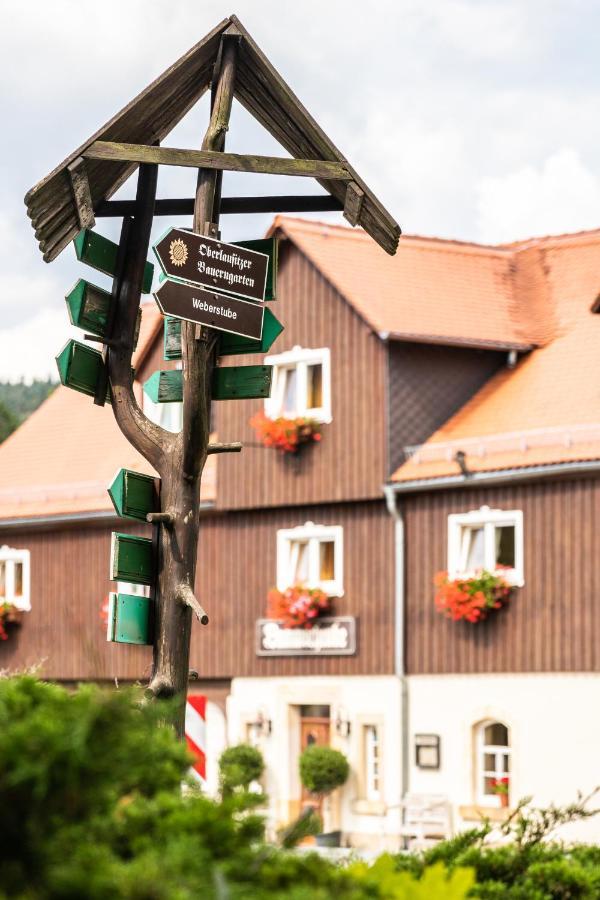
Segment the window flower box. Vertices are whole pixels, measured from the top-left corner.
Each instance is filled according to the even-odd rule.
[[[330,599],[320,588],[308,588],[300,585],[296,585],[283,591],[274,588],[269,592],[267,600],[267,617],[279,621],[284,628],[299,628],[310,629],[319,617],[327,614],[330,608]]]
[[[435,604],[438,611],[455,622],[461,620],[471,623],[483,621],[491,611],[499,609],[507,603],[510,598],[512,587],[501,575],[483,570],[471,577],[450,579],[447,572],[439,572],[434,581],[436,589]]]
[[[0,605],[0,640],[7,640],[8,638],[7,626],[17,626],[22,624],[23,616],[23,610],[19,609],[13,603],[5,602]]]
[[[259,412],[249,421],[256,433],[258,438],[264,447],[277,449],[283,453],[296,454],[302,445],[321,441],[321,424],[313,419],[305,417],[290,418],[280,417],[273,419],[268,418],[263,412]]]

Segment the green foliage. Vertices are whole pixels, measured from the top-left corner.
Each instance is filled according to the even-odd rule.
[[[16,428],[18,425],[18,420],[2,401],[0,401],[0,443],[6,439]]]
[[[349,764],[344,754],[330,747],[313,745],[306,748],[299,757],[299,771],[301,781],[308,791],[316,795],[326,795],[345,783],[349,774]]]
[[[383,854],[370,866],[362,862],[353,863],[348,868],[349,874],[369,892],[367,896],[393,899],[398,898],[405,900],[464,900],[474,882],[473,873],[467,869],[457,868],[450,874],[441,863],[426,869],[418,881],[409,871],[399,871],[394,858],[388,854]]]
[[[320,815],[311,807],[306,807],[298,817],[279,832],[278,837],[281,846],[286,849],[290,849],[296,846],[305,838],[310,836],[314,836],[322,832],[323,825]]]
[[[544,809],[531,808],[528,800],[522,801],[506,822],[501,825],[496,840],[500,837],[507,841],[503,846],[486,845],[486,840],[492,831],[490,822],[483,822],[482,827],[461,833],[451,840],[442,842],[420,855],[403,854],[395,858],[397,870],[408,871],[418,877],[441,862],[451,871],[459,867],[474,871],[476,882],[468,895],[483,900],[563,900],[579,898],[590,900],[600,897],[600,847],[590,846],[565,847],[548,839],[560,825],[588,818],[597,811],[587,807],[595,792],[586,797],[579,796],[575,802],[562,807],[551,806]]]
[[[0,405],[4,406],[12,415],[16,421],[15,428],[19,424],[45,400],[56,387],[56,383],[50,379],[44,380],[35,379],[29,385],[23,381],[13,383],[9,382],[0,382]]]
[[[258,780],[264,772],[265,764],[260,750],[248,744],[240,744],[228,748],[222,753],[219,759],[219,766],[221,789],[224,795],[228,794],[237,788],[247,790],[252,782]]]

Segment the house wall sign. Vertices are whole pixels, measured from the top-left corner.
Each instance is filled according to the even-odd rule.
[[[310,629],[292,628],[283,628],[280,622],[270,619],[259,619],[256,623],[256,655],[261,656],[326,656],[352,655],[356,653],[356,621],[354,617],[347,616],[343,617],[322,617]]]

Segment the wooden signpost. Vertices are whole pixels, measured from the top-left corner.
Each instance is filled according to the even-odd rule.
[[[102,352],[69,340],[57,358],[62,383],[93,397],[98,406],[110,401],[119,429],[160,478],[121,471],[108,489],[117,512],[126,519],[150,522],[152,538],[115,532],[112,543],[111,578],[150,587],[150,600],[131,593],[112,593],[108,637],[116,642],[153,643],[153,660],[148,696],[178,698],[176,730],[183,739],[188,677],[192,613],[205,625],[209,619],[194,593],[200,524],[200,480],[208,454],[239,451],[241,444],[209,444],[211,400],[267,396],[270,383],[270,367],[220,367],[220,356],[267,352],[283,327],[263,303],[277,296],[277,242],[272,238],[227,244],[220,241],[219,222],[221,213],[341,209],[352,225],[359,223],[386,252],[395,253],[400,232],[398,225],[301,104],[235,16],[229,16],[29,192],[24,200],[45,260],[52,261],[74,239],[77,259],[113,278],[110,292],[81,281],[67,296],[70,320],[88,332],[86,338],[102,344]],[[155,249],[167,277],[155,295],[163,312],[171,317],[165,335],[165,356],[183,359],[181,372],[157,374],[152,382],[160,400],[165,386],[183,400],[183,427],[179,434],[170,433],[146,418],[133,392],[132,355],[139,323],[141,294],[152,290],[153,266],[147,259],[154,215],[192,213],[192,230],[171,229]],[[329,196],[222,198],[224,171],[316,177]],[[225,142],[234,95],[291,155],[282,158],[225,153]],[[210,119],[200,150],[180,150],[159,145],[206,90],[211,94]],[[194,199],[156,199],[158,165],[193,166],[199,171]],[[123,216],[119,242],[115,243],[92,230],[97,216]],[[136,200],[113,201],[109,198],[138,169]]]

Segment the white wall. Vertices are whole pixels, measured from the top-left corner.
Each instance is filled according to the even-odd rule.
[[[256,720],[259,711],[273,723],[271,736],[262,735],[258,743],[266,761],[265,789],[269,796],[272,827],[279,827],[289,822],[291,811],[300,799],[300,784],[297,771],[300,742],[300,725],[299,706],[311,704],[325,704],[331,707],[331,744],[348,756],[351,768],[351,777],[332,804],[332,827],[341,827],[344,832],[354,836],[353,843],[383,847],[385,834],[397,832],[399,817],[401,758],[400,724],[401,720],[401,693],[399,680],[395,677],[362,676],[350,677],[237,678],[232,681],[227,711],[229,744],[247,740],[247,724]],[[361,767],[363,733],[362,725],[378,723],[382,736],[382,800],[378,803],[365,803],[361,798],[359,771]],[[335,723],[339,712],[351,725],[350,735],[344,738],[336,734]]]
[[[564,804],[575,800],[579,789],[586,794],[600,783],[600,674],[525,674],[414,676],[409,678],[409,722],[410,791],[447,794],[457,814],[459,807],[473,805],[475,800],[474,789],[472,726],[485,718],[498,719],[510,727],[512,748],[511,775],[511,802],[527,795],[533,795],[535,805]],[[417,769],[414,757],[414,737],[415,733],[432,733],[441,735],[441,767],[439,771]],[[600,816],[566,828],[561,833],[561,838],[600,842]],[[465,822],[457,815],[456,825],[473,827],[473,821]]]

